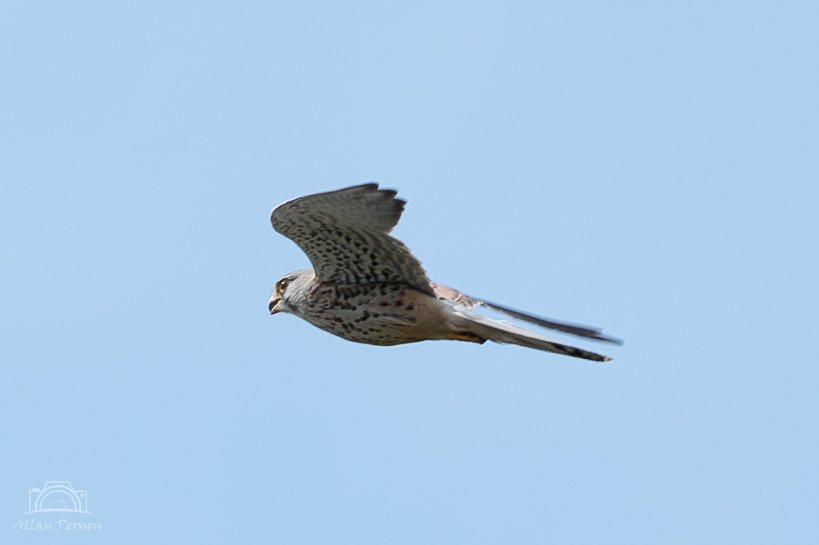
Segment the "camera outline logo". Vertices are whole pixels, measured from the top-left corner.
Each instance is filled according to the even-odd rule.
[[[76,490],[69,481],[46,481],[42,488],[32,488],[29,492],[29,513],[52,513],[56,512],[69,513],[80,513],[94,515],[88,510],[87,501],[87,490]]]

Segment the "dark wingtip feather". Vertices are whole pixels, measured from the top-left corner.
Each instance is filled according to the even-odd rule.
[[[527,313],[508,307],[484,300],[483,304],[490,308],[516,318],[545,328],[554,330],[584,338],[619,345],[623,344],[623,340],[609,336],[603,334],[600,329],[596,328],[547,319]]]
[[[397,198],[396,197],[398,190],[392,189],[381,189],[378,183],[373,182],[351,187],[350,189],[360,189],[366,191],[367,197],[380,198],[394,201],[402,207],[406,204],[405,200]]]

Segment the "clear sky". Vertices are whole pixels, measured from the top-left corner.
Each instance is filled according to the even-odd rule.
[[[0,543],[205,544],[814,544],[819,542],[819,359],[816,342],[819,301],[819,82],[816,2],[84,2],[9,1],[0,4],[0,237],[0,356],[3,376],[0,400]],[[287,315],[268,316],[267,299],[276,278],[309,262],[294,244],[270,229],[268,211],[284,199],[369,181],[398,189],[409,205],[395,234],[419,255],[434,279],[483,297],[554,318],[596,325],[627,341],[622,348],[579,343],[612,354],[615,362],[600,365],[510,346],[432,342],[385,349],[345,342]],[[80,534],[21,528],[31,491],[57,479],[87,492],[87,518],[102,526]]]

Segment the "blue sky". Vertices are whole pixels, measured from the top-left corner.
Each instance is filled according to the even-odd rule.
[[[819,114],[815,2],[419,2],[398,4],[379,2],[7,2],[0,7],[0,222],[4,257],[0,277],[3,442],[0,499],[3,543],[560,544],[816,543],[819,539],[818,357],[816,351]],[[308,261],[293,243],[271,231],[268,211],[284,199],[368,181],[399,189],[409,205],[395,234],[420,256],[432,278],[480,296],[555,318],[597,325],[627,340],[605,367],[510,346],[430,343],[384,348],[347,343],[287,315],[268,316],[266,304],[274,280]],[[14,528],[27,510],[29,491],[58,479],[88,493],[87,507],[102,529],[76,534]]]

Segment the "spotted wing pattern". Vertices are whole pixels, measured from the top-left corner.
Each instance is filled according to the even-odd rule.
[[[319,281],[345,285],[373,283],[403,283],[433,296],[431,284],[421,264],[402,243],[388,234],[397,223],[404,208],[405,201],[395,198],[396,192],[392,190],[381,190],[373,183],[298,198],[280,205],[272,211],[271,220],[274,229],[295,242],[307,255],[313,265]]]

